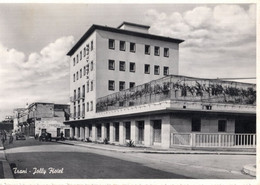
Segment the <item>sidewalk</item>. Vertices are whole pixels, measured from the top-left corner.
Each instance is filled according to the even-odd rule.
[[[206,154],[225,155],[256,155],[256,153],[254,152],[245,152],[227,151],[210,151],[194,150],[176,149],[172,148],[168,149],[164,149],[157,147],[138,147],[140,146],[133,147],[129,147],[117,145],[105,144],[91,143],[80,141],[73,141],[67,140],[65,141],[58,141],[58,143],[59,143],[78,146],[96,149],[111,151],[126,153],[134,153],[132,152],[139,153],[148,153],[167,154]]]
[[[0,166],[1,170],[0,171],[1,172],[3,173],[1,177],[5,179],[13,179],[13,174],[9,164],[7,160],[6,159],[4,150],[0,150],[0,163],[1,161],[0,165],[2,165],[2,169]]]

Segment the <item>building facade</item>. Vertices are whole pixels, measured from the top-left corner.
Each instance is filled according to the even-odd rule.
[[[20,109],[16,109],[14,110],[15,116],[18,120],[19,132],[22,132],[29,136],[35,136],[37,133],[38,135],[43,132],[47,132],[51,133],[53,137],[57,137],[60,136],[61,132],[63,132],[65,137],[70,137],[70,128],[63,123],[64,121],[69,120],[69,105],[64,104],[44,103],[40,102],[36,102],[31,104],[26,108]]]
[[[125,144],[131,139],[136,145],[157,146],[165,148],[184,146],[189,147],[224,147],[231,146],[236,147],[242,145],[255,147],[256,119],[256,85],[252,84],[178,76],[179,56],[179,45],[183,40],[148,34],[149,26],[123,22],[118,28],[94,25],[89,29],[68,53],[71,58],[70,67],[70,81],[71,111],[72,115],[70,120],[64,123],[71,126],[71,136],[81,140],[90,139],[94,141],[102,141],[107,138],[111,143]]]

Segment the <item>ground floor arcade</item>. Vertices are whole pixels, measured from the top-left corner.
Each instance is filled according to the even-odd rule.
[[[65,123],[70,125],[70,136],[79,140],[104,141],[105,139],[112,143],[124,145],[131,140],[133,141],[135,145],[154,146],[158,146],[164,148],[168,148],[176,146],[186,146],[193,147],[200,146],[231,147],[241,145],[251,147],[255,147],[256,139],[256,131],[255,126],[256,124],[255,115],[242,115],[211,113],[189,112],[191,113],[169,112],[167,113],[163,113],[129,116],[97,119],[72,121]],[[247,128],[246,130],[242,128]]]

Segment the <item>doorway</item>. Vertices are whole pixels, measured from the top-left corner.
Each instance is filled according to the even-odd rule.
[[[140,144],[144,144],[144,121],[137,121],[138,133],[138,139],[137,143]]]

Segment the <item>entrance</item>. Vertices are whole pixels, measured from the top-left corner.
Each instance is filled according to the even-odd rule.
[[[107,131],[106,135],[108,140],[110,140],[110,123],[106,123],[106,133]]]
[[[61,129],[59,128],[57,128],[57,137],[60,137],[61,135],[61,131],[60,133]]]
[[[114,123],[115,129],[115,141],[118,142],[119,142],[119,123],[117,122]]]
[[[154,120],[153,123],[153,139],[154,143],[161,143],[161,120]]]
[[[125,122],[126,136],[125,140],[126,138],[126,140],[130,140],[131,134],[131,122]]]
[[[69,138],[70,136],[70,129],[65,129],[65,138]]]
[[[144,144],[144,121],[137,121],[138,133],[138,139],[137,143],[140,144]]]

